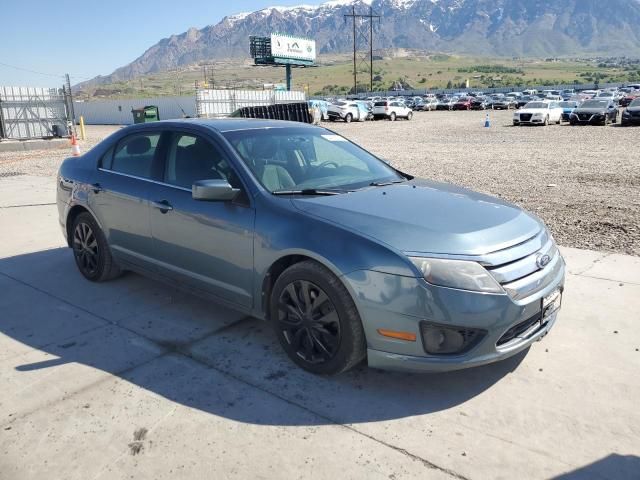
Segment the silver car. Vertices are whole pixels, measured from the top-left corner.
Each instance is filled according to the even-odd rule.
[[[451,370],[499,361],[525,349],[548,333],[556,320],[564,286],[564,261],[547,229],[539,218],[499,199],[403,173],[339,135],[320,127],[282,121],[237,119],[217,120],[189,120],[127,126],[82,155],[65,160],[60,168],[56,192],[60,223],[81,273],[90,281],[108,281],[126,270],[136,271],[267,321],[290,359],[302,368],[318,374],[334,374],[350,369],[364,360],[372,367],[417,371]]]

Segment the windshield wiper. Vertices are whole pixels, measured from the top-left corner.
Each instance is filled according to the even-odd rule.
[[[394,184],[402,183],[406,181],[407,180],[391,180],[393,181],[381,182],[372,182],[368,185],[371,186],[375,186],[377,187],[382,186],[388,186]]]
[[[346,193],[346,191],[327,190],[311,189],[302,189],[300,190],[281,190],[270,192],[274,195],[307,195],[311,196],[316,195],[337,195],[342,193]]]

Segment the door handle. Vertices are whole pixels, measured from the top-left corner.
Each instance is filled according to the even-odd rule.
[[[91,186],[94,193],[97,194],[103,191],[103,188],[102,188],[100,183],[96,182],[98,183],[93,183]]]
[[[158,209],[164,214],[168,212],[169,211],[173,210],[173,208],[170,203],[166,200],[163,200],[159,201],[154,201],[152,202],[152,206]]]

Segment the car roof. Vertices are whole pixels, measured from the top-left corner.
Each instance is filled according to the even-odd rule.
[[[191,125],[202,126],[222,133],[232,131],[260,129],[279,128],[318,128],[315,126],[300,122],[266,119],[236,118],[222,118],[216,119],[194,118],[187,118],[183,119],[165,120],[144,124],[138,124],[139,126],[168,125],[174,124],[175,126],[184,125]],[[129,127],[136,127],[134,125]]]

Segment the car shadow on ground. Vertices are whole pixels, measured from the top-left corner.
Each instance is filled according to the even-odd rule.
[[[177,291],[171,287],[131,273],[103,285],[88,282],[77,272],[70,249],[59,248],[0,259],[0,286],[7,294],[0,298],[0,311],[6,312],[0,320],[0,333],[19,343],[15,355],[2,359],[5,369],[12,369],[19,388],[21,374],[30,375],[39,370],[47,371],[39,388],[54,387],[46,382],[56,382],[55,369],[73,362],[101,370],[177,403],[241,422],[272,425],[297,425],[372,422],[428,414],[458,406],[487,390],[517,368],[526,355],[526,351],[504,361],[488,366],[443,374],[410,374],[378,371],[362,365],[338,377],[322,377],[309,374],[294,366],[282,352],[267,323],[239,315],[214,304]],[[272,406],[277,397],[306,414],[284,415]],[[31,347],[47,354],[44,361],[29,361],[31,350],[23,346]]]
[[[551,480],[586,480],[604,478],[618,479],[629,478],[640,478],[640,457],[633,455],[626,455],[612,454],[600,460],[588,465],[555,477]],[[636,472],[639,476],[631,477],[628,476],[629,472]]]

